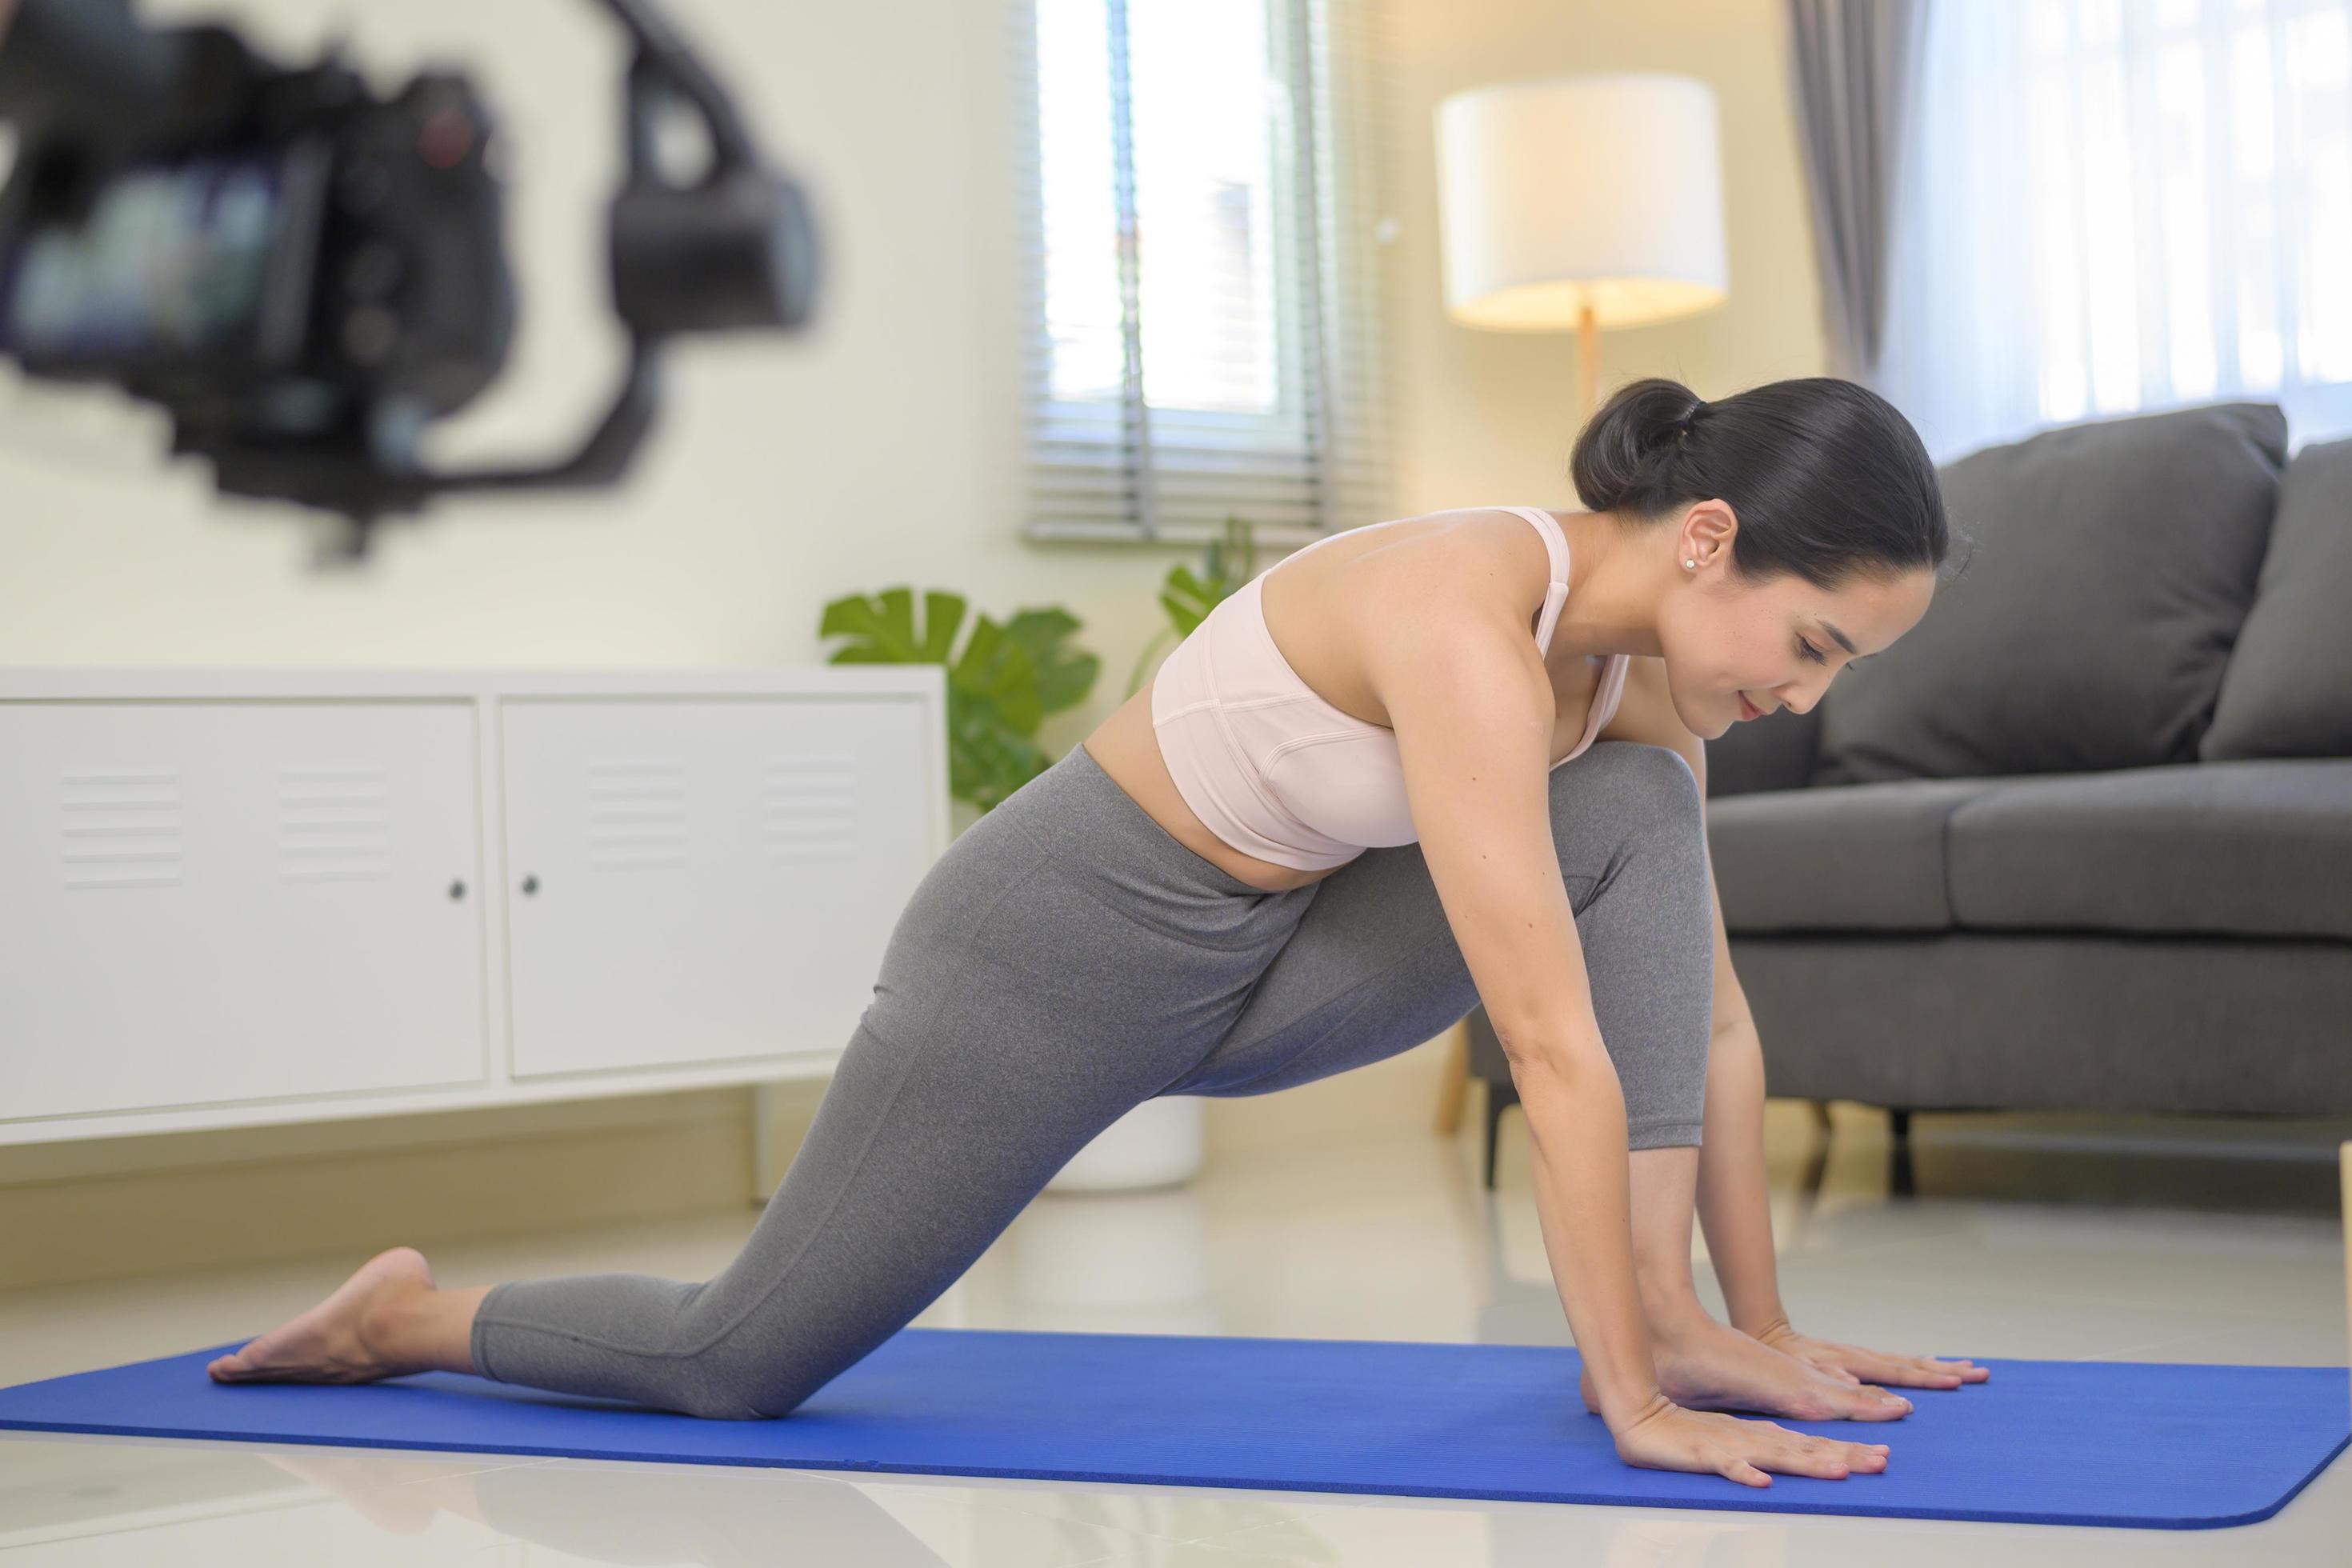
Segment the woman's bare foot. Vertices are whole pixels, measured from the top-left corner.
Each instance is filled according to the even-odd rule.
[[[426,1370],[429,1363],[406,1364],[392,1351],[388,1325],[402,1308],[433,1291],[433,1279],[425,1258],[413,1247],[396,1247],[376,1255],[317,1307],[208,1364],[207,1373],[218,1382],[289,1382],[356,1384]]]

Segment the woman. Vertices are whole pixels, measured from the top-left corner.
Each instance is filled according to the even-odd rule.
[[[1434,1037],[1483,1001],[1509,1053],[1530,1128],[1546,1249],[1587,1372],[1585,1392],[1627,1462],[1769,1484],[1767,1470],[1830,1477],[1885,1467],[1885,1446],[1822,1440],[1696,1406],[1819,1417],[1897,1418],[1910,1405],[1860,1380],[1951,1388],[1981,1369],[1820,1342],[1792,1331],[1778,1303],[1760,1143],[1761,1062],[1716,915],[1702,821],[1703,738],[1783,704],[1809,710],[1843,664],[1891,645],[1925,614],[1948,542],[1934,468],[1903,416],[1853,383],[1780,381],[1709,405],[1673,381],[1637,382],[1614,395],[1576,442],[1572,476],[1592,512],[1472,508],[1336,534],[1244,585],[1173,652],[1150,687],[950,845],[895,925],[874,993],[794,1162],[740,1257],[709,1282],[604,1274],[438,1290],[415,1250],[386,1250],[311,1311],[210,1365],[215,1379],[358,1382],[437,1368],[720,1418],[781,1417],[905,1325],[953,1282],[1075,1152],[1133,1105],[1160,1094],[1261,1094],[1381,1058]],[[1702,1214],[1735,1327],[1714,1323],[1697,1302],[1688,1267],[1693,1211]]]

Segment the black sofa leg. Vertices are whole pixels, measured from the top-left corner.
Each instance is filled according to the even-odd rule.
[[[1520,1099],[1514,1083],[1499,1083],[1488,1080],[1485,1122],[1484,1164],[1484,1184],[1490,1191],[1495,1189],[1499,1124],[1503,1112]]]
[[[1889,1186],[1891,1194],[1906,1197],[1916,1195],[1916,1173],[1911,1139],[1912,1110],[1905,1108],[1889,1108],[1890,1156]]]

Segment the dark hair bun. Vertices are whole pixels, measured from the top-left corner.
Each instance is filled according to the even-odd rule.
[[[1615,392],[1588,423],[1574,444],[1570,474],[1583,505],[1592,510],[1631,510],[1646,515],[1662,509],[1643,503],[1661,489],[1661,482],[1687,437],[1703,401],[1688,387],[1672,379],[1654,377],[1633,382]]]

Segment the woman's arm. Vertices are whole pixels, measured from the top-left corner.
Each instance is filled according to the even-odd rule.
[[[1733,969],[1710,858],[1708,869],[1715,946],[1714,1005],[1697,1197],[1698,1215],[1732,1326],[1765,1343],[1851,1383],[1905,1387],[1948,1389],[1987,1379],[1990,1371],[1971,1362],[1878,1352],[1801,1335],[1793,1329],[1779,1293],[1763,1137],[1764,1069],[1759,1035]]]
[[[1792,1331],[1778,1289],[1763,1136],[1764,1071],[1759,1035],[1733,967],[1710,856],[1707,862],[1714,947],[1713,1011],[1696,1196],[1697,1214],[1733,1327],[1851,1383],[1946,1388],[1984,1380],[1989,1372],[1969,1363],[1879,1352],[1808,1338]],[[1631,665],[1618,711],[1597,738],[1664,745],[1683,755],[1706,796],[1706,762],[1704,742],[1683,725],[1672,706],[1661,660],[1636,658]]]
[[[1514,612],[1424,584],[1373,605],[1381,635],[1365,639],[1370,675],[1395,731],[1412,819],[1443,909],[1509,1059],[1533,1137],[1538,1209],[1549,1258],[1566,1313],[1621,1457],[1642,1467],[1719,1473],[1749,1485],[1769,1485],[1768,1470],[1835,1477],[1884,1465],[1878,1447],[1811,1438],[1769,1424],[1682,1409],[1661,1393],[1633,1273],[1626,1124],[1622,1092],[1598,1026],[1573,913],[1550,831],[1549,751],[1555,712],[1548,674]]]
[[[1760,1045],[1730,962],[1719,898],[1715,896],[1710,858],[1709,884],[1715,942],[1714,1004],[1696,1199],[1698,1215],[1732,1326],[1759,1337],[1775,1322],[1786,1326],[1786,1314],[1779,1297],[1763,1139],[1764,1073]]]
[[[1752,1020],[1732,964],[1709,854],[1707,861],[1710,914],[1714,935],[1713,1005],[1696,1201],[1700,1219],[1733,1326],[1752,1332],[1786,1319],[1779,1301],[1762,1137],[1763,1068]],[[1706,797],[1706,759],[1704,742],[1684,726],[1673,707],[1662,660],[1638,658],[1630,664],[1618,710],[1597,738],[1663,745],[1683,756]]]

